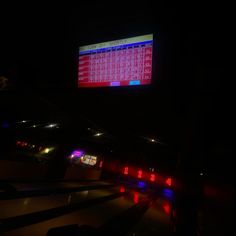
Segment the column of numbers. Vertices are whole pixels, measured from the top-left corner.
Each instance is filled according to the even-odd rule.
[[[152,46],[150,45],[151,46],[146,46],[144,50],[144,61],[143,66],[144,64],[144,79],[151,79],[151,75],[152,61]]]

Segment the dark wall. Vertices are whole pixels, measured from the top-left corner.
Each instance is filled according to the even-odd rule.
[[[194,145],[201,147],[203,152],[208,148],[209,144],[214,145],[221,140],[228,144],[230,126],[228,120],[231,116],[230,109],[231,93],[227,66],[230,60],[228,53],[230,49],[231,15],[230,11],[222,6],[197,6],[185,8],[179,7],[171,7],[165,8],[152,5],[122,7],[114,8],[110,5],[90,3],[71,7],[62,5],[46,6],[39,5],[8,7],[4,9],[1,15],[0,72],[10,79],[15,90],[22,91],[23,96],[42,96],[57,106],[64,112],[73,116],[83,115],[95,120],[109,131],[140,133],[161,136],[180,149],[189,126],[194,130]],[[82,90],[76,88],[77,73],[76,54],[79,45],[92,43],[137,35],[147,33],[154,33],[156,40],[155,51],[153,85],[149,87]]]

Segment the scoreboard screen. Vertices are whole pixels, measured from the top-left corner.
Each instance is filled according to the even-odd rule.
[[[106,42],[79,47],[78,64],[78,87],[99,87],[122,86],[144,85],[151,84],[152,72],[153,34],[141,36]]]

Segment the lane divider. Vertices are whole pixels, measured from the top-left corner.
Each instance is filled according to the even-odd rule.
[[[9,200],[23,198],[36,197],[45,196],[53,194],[53,195],[58,194],[65,194],[69,193],[85,191],[90,190],[95,190],[111,188],[116,186],[115,184],[111,184],[105,185],[106,184],[102,185],[98,185],[84,186],[69,188],[55,188],[40,190],[32,190],[22,191],[8,192],[4,192],[0,193],[0,200]]]
[[[27,226],[41,222],[48,220],[67,214],[71,213],[75,211],[91,207],[91,206],[119,198],[128,193],[116,193],[111,195],[110,195],[85,201],[65,206],[50,209],[32,213],[19,216],[11,217],[3,219],[0,219],[0,232],[3,232],[12,230]]]
[[[157,198],[153,196],[149,196],[147,197],[141,198],[139,202],[135,204],[131,207],[117,215],[113,217],[104,224],[99,227],[92,227],[88,225],[81,225],[77,224],[69,225],[65,225],[48,229],[47,236],[70,235],[82,235],[80,236],[87,235],[108,236],[113,235],[118,236],[122,236],[127,234],[135,224],[137,224],[151,205]]]

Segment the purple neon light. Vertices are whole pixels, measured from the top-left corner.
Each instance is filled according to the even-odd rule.
[[[84,152],[80,150],[74,150],[71,155],[72,158],[79,158],[83,156],[84,154]]]

